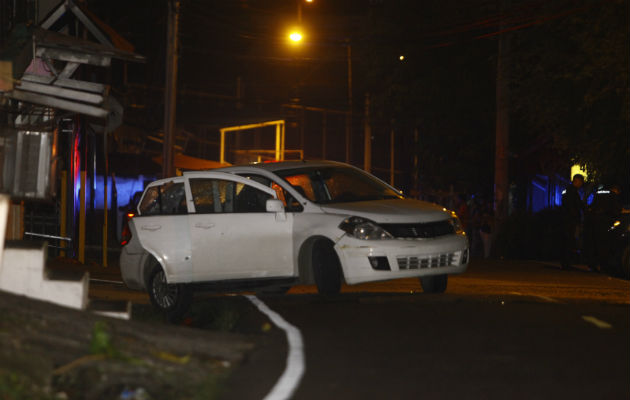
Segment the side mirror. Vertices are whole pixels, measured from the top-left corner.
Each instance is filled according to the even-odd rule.
[[[266,211],[268,212],[279,213],[284,212],[284,206],[282,202],[282,201],[275,199],[268,199],[266,202]]]

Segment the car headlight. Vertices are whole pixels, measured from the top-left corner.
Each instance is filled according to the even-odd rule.
[[[458,217],[455,216],[450,219],[450,222],[453,227],[455,233],[464,233],[463,227]]]
[[[363,240],[370,240],[393,239],[393,236],[387,231],[371,220],[359,217],[349,217],[342,222],[339,226],[340,229],[346,232],[349,236]]]

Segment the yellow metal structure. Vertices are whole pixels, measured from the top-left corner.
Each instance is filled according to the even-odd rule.
[[[276,120],[274,121],[270,121],[252,124],[251,124],[221,128],[220,131],[221,136],[220,139],[220,163],[225,164],[225,133],[231,132],[254,129],[269,126],[276,126],[275,153],[275,161],[284,161],[285,141],[285,120]]]
[[[79,194],[80,200],[79,230],[79,241],[78,258],[80,263],[85,263],[85,247],[86,231],[85,233],[86,225],[86,192],[85,188],[86,184],[86,172],[81,170],[80,181],[80,190]]]
[[[103,267],[107,267],[108,263],[108,203],[108,186],[109,185],[105,184],[104,197],[104,210],[103,208],[104,214],[103,226],[102,249],[102,263]],[[108,177],[105,175],[105,181],[107,182]]]

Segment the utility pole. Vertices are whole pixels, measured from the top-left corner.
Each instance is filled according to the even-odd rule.
[[[352,121],[353,109],[352,86],[352,50],[351,45],[349,39],[347,39],[347,45],[346,43],[347,53],[347,64],[348,72],[347,70],[348,84],[348,112],[346,122],[346,126],[345,149],[346,149],[345,160],[346,163],[350,163],[351,157],[351,143]]]
[[[369,93],[365,93],[364,132],[364,170],[369,173],[371,170],[371,136],[370,113],[370,97]]]
[[[162,176],[165,177],[173,176],[175,173],[174,169],[173,154],[176,123],[176,111],[178,63],[178,29],[180,6],[180,0],[169,0],[168,5],[167,40],[165,90],[164,125],[163,155]]]
[[[390,132],[390,185],[394,187],[395,181],[395,132],[393,127],[391,127]]]
[[[413,168],[413,180],[412,189],[414,193],[413,195],[414,197],[419,196],[419,155],[418,157],[419,148],[418,150],[419,134],[417,126],[414,130],[414,145]]]
[[[508,60],[509,58],[509,37],[507,33],[502,33],[499,38],[498,49],[497,74],[496,87],[496,123],[495,156],[494,197],[495,223],[496,231],[507,218],[508,206],[508,192],[509,188],[508,175],[508,165],[509,157],[508,153],[509,139],[509,101],[510,97],[509,88],[509,74],[510,68]],[[510,0],[503,0],[503,12],[506,12],[510,5]]]
[[[298,24],[300,24],[301,26],[302,20],[302,0],[297,0],[297,18]]]

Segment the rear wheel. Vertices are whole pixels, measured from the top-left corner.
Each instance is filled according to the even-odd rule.
[[[175,322],[182,318],[189,308],[192,302],[193,292],[187,285],[181,284],[168,284],[166,278],[164,271],[160,266],[155,266],[149,277],[147,284],[149,294],[152,305],[165,314],[167,318],[170,322]]]
[[[340,262],[335,251],[332,243],[322,240],[320,240],[313,245],[312,262],[314,279],[317,287],[320,294],[337,294],[341,291],[342,275]]]
[[[448,275],[444,274],[442,275],[434,275],[422,277],[419,278],[424,292],[427,293],[442,293],[446,291],[448,279]]]

